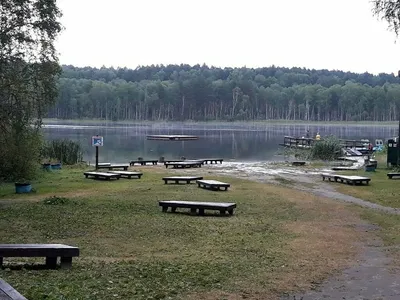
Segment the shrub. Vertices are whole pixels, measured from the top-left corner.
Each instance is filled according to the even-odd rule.
[[[42,159],[52,160],[53,159],[66,165],[73,165],[77,163],[82,161],[83,157],[82,147],[79,142],[74,141],[65,139],[66,140],[54,140],[46,142],[43,146],[42,151]]]
[[[328,136],[328,137],[324,139],[319,141],[315,141],[315,142],[311,149],[310,154],[310,159],[331,160],[335,160],[342,155],[342,148],[341,143],[339,139],[333,136]]]

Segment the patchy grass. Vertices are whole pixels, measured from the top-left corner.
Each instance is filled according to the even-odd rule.
[[[400,208],[400,180],[396,179],[389,180],[386,174],[392,171],[387,169],[386,168],[386,164],[378,163],[378,169],[374,172],[365,172],[364,170],[354,171],[342,171],[337,173],[342,174],[365,176],[371,178],[370,184],[367,186],[356,186],[341,184],[335,185],[336,190],[342,193],[350,195],[371,202],[394,208]]]
[[[186,185],[165,185],[160,178],[171,171],[157,167],[142,167],[143,177],[139,180],[97,181],[83,178],[82,169],[66,169],[49,174],[45,173],[41,179],[32,183],[37,193],[26,195],[15,195],[13,185],[0,185],[0,233],[3,243],[62,243],[79,246],[82,255],[73,261],[73,267],[69,270],[38,270],[30,267],[38,259],[5,259],[6,269],[0,270],[0,275],[30,300],[49,299],[224,299],[273,299],[285,292],[308,288],[331,273],[349,264],[357,249],[352,246],[354,241],[363,237],[351,226],[360,221],[356,213],[347,210],[345,204],[337,203],[284,187],[209,175],[205,177],[231,182],[232,188],[227,192],[214,192],[198,188],[196,184]],[[169,199],[236,202],[238,206],[233,217],[219,217],[211,213],[208,217],[194,217],[184,213],[162,213],[157,201]]]

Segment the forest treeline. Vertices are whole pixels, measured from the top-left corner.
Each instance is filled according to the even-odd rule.
[[[72,119],[91,118],[113,120],[194,120],[200,121],[215,120],[267,120],[272,119],[318,121],[390,121],[397,120],[397,106],[400,102],[400,79],[392,74],[373,75],[368,73],[359,74],[350,72],[277,67],[273,66],[264,68],[220,68],[197,65],[193,66],[187,65],[153,65],[134,69],[120,68],[100,68],[65,66],[59,80],[59,97],[55,106],[48,115],[52,118]]]

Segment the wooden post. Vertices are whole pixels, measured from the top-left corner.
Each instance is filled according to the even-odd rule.
[[[98,160],[99,152],[99,148],[100,147],[96,146],[96,165],[95,169],[98,170]]]

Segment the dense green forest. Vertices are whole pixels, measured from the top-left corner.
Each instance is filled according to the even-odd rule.
[[[100,68],[63,66],[63,72],[59,81],[59,98],[57,104],[49,113],[49,117],[68,119],[91,118],[113,120],[195,120],[199,121],[216,120],[268,120],[272,119],[318,121],[387,121],[398,120],[397,107],[400,102],[400,79],[392,74],[373,75],[368,73],[359,74],[341,71],[315,70],[300,68],[267,67],[254,69],[250,68],[220,68],[197,65],[193,66],[187,65],[153,65],[134,69],[120,68]]]

